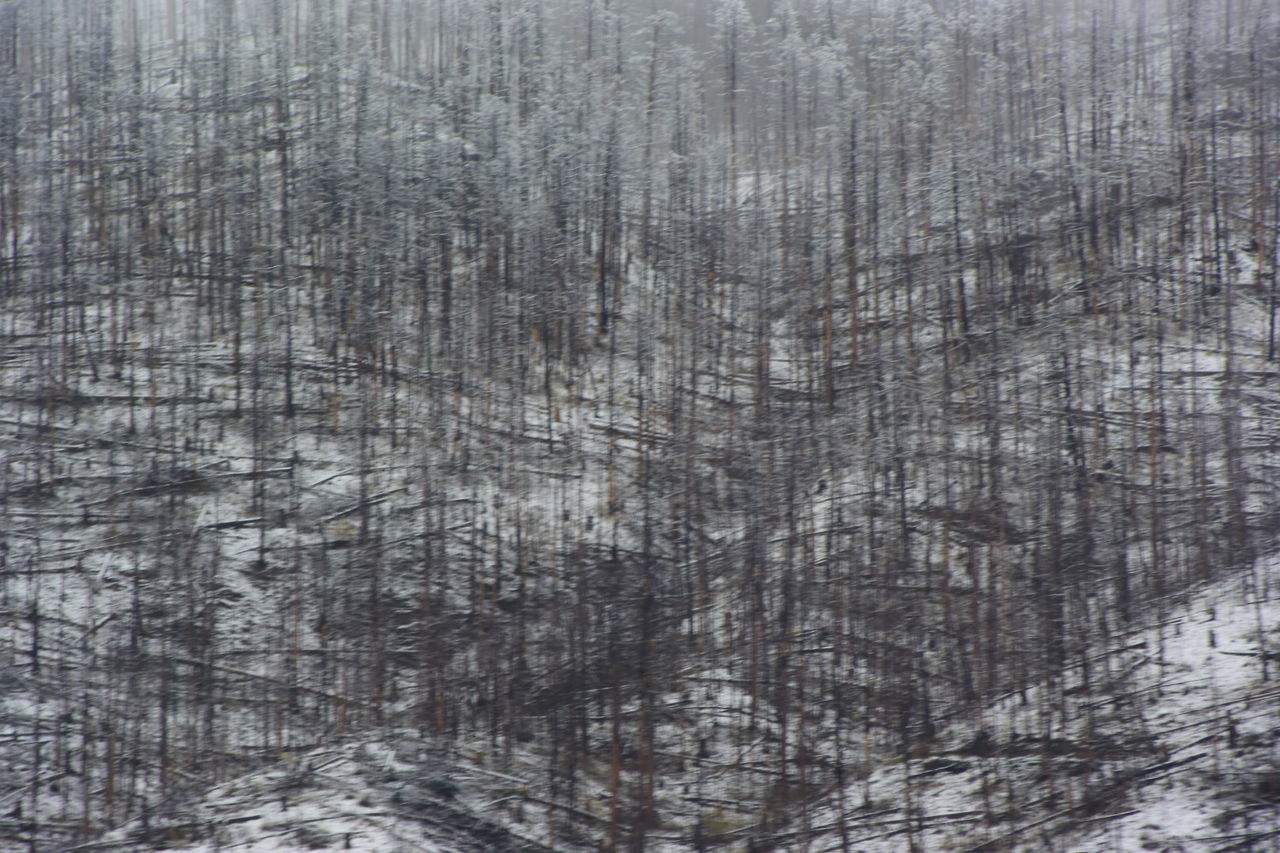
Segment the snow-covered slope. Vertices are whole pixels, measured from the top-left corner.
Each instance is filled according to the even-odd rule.
[[[928,850],[1195,851],[1276,849],[1280,832],[1280,561],[1272,557],[1251,574],[1202,588],[1151,617],[1156,624],[1140,632],[1116,636],[1108,646],[1092,649],[1057,679],[1003,699],[983,712],[989,726],[949,731],[932,751],[892,766],[881,766],[847,795],[861,810],[845,813],[843,825],[853,849],[863,851]]]
[[[1276,148],[1280,10],[1223,0],[1146,7],[1110,2],[754,2],[206,0],[149,4],[127,0],[0,3],[0,843],[39,853],[98,843],[357,845],[801,848],[1146,843],[1115,817],[1167,783],[1218,772],[1222,835],[1248,835],[1272,784],[1230,751],[1269,748],[1252,713],[1270,699],[1235,700],[1273,650],[1237,630],[1267,630],[1280,525]],[[1229,667],[1193,685],[1203,654]],[[1231,716],[1192,714],[1222,700]]]
[[[514,817],[508,802],[541,814],[527,782],[464,762],[441,747],[409,732],[373,743],[341,743],[295,755],[281,755],[269,768],[216,786],[194,801],[178,803],[114,832],[88,847],[101,850],[174,849],[210,852],[231,849],[247,851],[279,851],[333,849],[435,853],[498,851],[533,853],[552,849],[542,820],[526,824]]]
[[[698,821],[675,820],[648,840],[647,850],[764,849],[821,851],[1032,850],[1114,853],[1133,851],[1275,850],[1280,842],[1280,561],[1272,558],[1251,574],[1208,585],[1167,606],[1145,630],[1119,635],[1053,680],[1001,700],[982,711],[987,727],[960,726],[942,731],[932,747],[903,757],[875,753],[869,774],[819,793],[803,824],[777,813],[771,831],[760,833],[761,815],[735,811],[734,793],[714,769],[724,756],[709,756],[664,779],[676,813],[692,813],[697,800],[722,804]],[[506,773],[483,766],[484,747],[460,748],[411,730],[372,740],[356,740],[278,757],[271,765],[137,821],[85,849],[128,850],[151,846],[194,851],[334,849],[385,851],[575,850],[593,848],[607,825],[600,785],[575,806],[554,799],[534,771],[546,746],[531,742],[520,749]]]

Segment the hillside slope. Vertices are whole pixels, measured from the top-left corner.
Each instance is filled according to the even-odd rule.
[[[1123,635],[1088,655],[1088,670],[1077,667],[981,710],[978,723],[946,728],[928,753],[902,760],[877,754],[867,778],[820,793],[806,821],[783,824],[751,842],[788,850],[877,850],[1208,851],[1276,849],[1280,815],[1280,687],[1276,687],[1280,642],[1280,561],[1272,559],[1247,577],[1220,581],[1170,603],[1149,628]],[[537,772],[549,744],[533,741],[519,748],[502,773],[486,767],[484,746],[451,746],[412,730],[278,756],[269,768],[233,780],[149,816],[86,848],[274,851],[301,849],[409,850],[427,851],[592,849],[606,822],[598,810],[555,801]],[[685,771],[664,776],[672,822],[652,838],[652,850],[746,849],[751,812],[734,813],[728,755],[689,756]],[[690,820],[700,800],[726,806],[700,822]]]
[[[1222,808],[1195,811],[1247,846],[1271,784],[1245,761],[1272,744],[1246,710],[1198,730],[1158,716],[1177,686],[1179,644],[1220,640],[1207,686],[1167,711],[1269,704],[1236,692],[1274,649],[1241,632],[1228,589],[1244,585],[1267,633],[1280,522],[1278,334],[1280,9],[1244,0],[1211,0],[1150,10],[1115,3],[745,2],[210,0],[65,0],[0,7],[0,842],[33,853],[91,844],[177,821],[175,842],[295,844],[295,793],[317,844],[423,838],[438,846],[780,848],[1004,843],[1113,830],[1117,844],[1145,843],[1105,809],[1217,771]]]

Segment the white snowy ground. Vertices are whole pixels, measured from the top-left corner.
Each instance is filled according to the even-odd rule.
[[[1162,614],[1151,614],[1152,628],[1117,637],[1109,650],[1095,650],[1090,657],[1090,688],[1084,689],[1079,665],[1056,682],[1004,699],[987,708],[985,738],[974,727],[943,732],[933,752],[906,763],[887,758],[865,779],[851,780],[843,793],[827,791],[825,805],[812,811],[806,825],[794,821],[767,834],[747,825],[708,842],[708,850],[746,850],[750,834],[766,849],[809,851],[930,851],[1027,850],[1093,853],[1280,850],[1280,558],[1271,558],[1250,574],[1208,584]],[[317,849],[436,853],[591,849],[605,836],[603,809],[583,804],[601,796],[591,791],[574,807],[549,801],[535,779],[536,757],[515,755],[508,773],[488,769],[481,745],[446,749],[406,732],[378,742],[350,742],[282,758],[272,767],[212,788],[200,800],[127,827],[89,846],[97,850],[174,849],[252,853]],[[648,838],[648,851],[696,850],[691,826],[678,819]],[[1055,727],[1064,715],[1080,722],[1070,729]],[[668,791],[690,780],[671,779]]]
[[[248,851],[252,853],[328,849],[430,853],[481,853],[485,851],[542,851],[550,848],[537,837],[551,823],[540,819],[526,828],[518,818],[524,803],[513,809],[502,806],[527,799],[530,812],[537,808],[526,781],[486,769],[436,750],[415,735],[409,734],[379,743],[353,742],[282,757],[273,767],[215,786],[196,802],[178,805],[165,814],[122,828],[85,847],[100,850],[179,849],[194,851]]]
[[[953,749],[904,765],[883,766],[847,791],[846,801],[860,805],[869,793],[871,808],[845,814],[848,848],[863,853],[908,850],[1040,850],[1107,853],[1127,851],[1280,851],[1280,559],[1270,558],[1250,574],[1206,586],[1160,618],[1153,627],[1114,642],[1114,652],[1093,655],[1091,689],[1082,690],[1079,667],[1065,672],[1061,682],[1005,699],[988,709],[988,745],[975,740],[976,732],[952,732],[943,738]],[[1073,731],[1047,728],[1061,714],[1047,712],[1046,703],[1080,722]],[[838,837],[804,849],[840,850],[844,843]],[[840,822],[833,812],[818,823]]]

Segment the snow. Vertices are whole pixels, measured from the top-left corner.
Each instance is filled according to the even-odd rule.
[[[1280,770],[1280,688],[1273,664],[1265,681],[1262,656],[1280,650],[1280,557],[1260,561],[1255,573],[1208,584],[1153,619],[1155,623],[1094,650],[1094,665],[1122,675],[1118,682],[1084,692],[1069,678],[1059,685],[1040,685],[994,703],[978,716],[994,722],[990,751],[976,748],[979,728],[963,726],[942,731],[932,751],[906,760],[876,751],[868,778],[848,780],[844,790],[827,789],[803,826],[785,822],[772,836],[781,849],[877,851],[998,849],[1117,853],[1146,850],[1211,851],[1257,832],[1264,841],[1276,818],[1276,805],[1250,800],[1251,786]],[[584,779],[578,807],[556,806],[537,782],[537,745],[517,747],[507,772],[482,767],[489,750],[483,742],[449,748],[412,730],[279,756],[267,768],[218,785],[173,813],[168,845],[190,851],[281,851],[320,847],[377,851],[449,851],[477,849],[476,826],[498,826],[515,843],[569,847],[564,822],[579,823],[578,838],[597,834],[609,801],[601,780]],[[734,828],[751,829],[761,814],[746,807],[728,772],[766,745],[764,736],[738,746],[712,741],[712,754],[664,780],[659,795],[668,826],[650,836],[647,849],[672,853],[691,850],[697,820],[725,834],[720,843],[737,851]],[[750,702],[728,670],[704,672],[705,696],[693,707],[673,696],[671,727],[695,726],[704,741],[719,718],[741,712]],[[135,822],[105,838],[102,849],[127,848],[166,823],[154,816],[149,831]],[[1069,705],[1049,712],[1082,723],[1036,739],[1049,703]]]
[[[1079,684],[1043,685],[991,706],[981,716],[995,722],[993,755],[977,754],[969,747],[978,731],[969,727],[945,732],[933,757],[885,765],[845,790],[848,803],[871,802],[869,810],[846,813],[845,822],[856,851],[901,851],[908,845],[907,813],[901,794],[913,779],[910,812],[916,843],[923,849],[978,849],[985,844],[1008,844],[1014,849],[1110,853],[1145,850],[1210,851],[1273,825],[1280,815],[1274,802],[1250,801],[1250,781],[1280,771],[1280,671],[1263,657],[1280,649],[1280,557],[1262,560],[1254,573],[1205,586],[1148,628],[1114,640],[1095,663],[1118,674],[1117,683],[1083,693],[1071,690]],[[1066,703],[1052,715],[1079,722],[1078,727],[1052,730],[1057,742],[1027,740],[1041,726],[1047,701]],[[927,774],[932,762],[966,769]],[[1077,766],[1044,778],[1046,769],[1070,762]],[[815,822],[838,822],[841,815],[828,809]],[[825,850],[842,849],[828,834]],[[1252,813],[1253,830],[1239,823]]]
[[[575,605],[631,644],[642,572],[617,554],[644,550],[660,598],[706,571],[706,585],[674,619],[692,639],[641,702],[634,689],[620,702],[630,751],[640,713],[654,713],[658,813],[648,849],[689,850],[699,828],[732,850],[748,836],[786,848],[892,850],[1004,843],[1103,851],[1227,842],[1276,817],[1268,799],[1276,749],[1276,694],[1262,678],[1277,647],[1276,560],[1268,555],[1247,573],[1186,558],[1196,499],[1218,514],[1229,483],[1222,422],[1242,424],[1248,527],[1266,554],[1265,515],[1280,502],[1274,471],[1274,366],[1265,360],[1261,274],[1248,257],[1226,272],[1236,327],[1227,335],[1220,300],[1193,300],[1208,265],[1160,256],[1159,239],[1176,214],[1143,210],[1141,239],[1106,262],[1097,311],[1078,308],[1072,261],[1041,269],[1047,294],[1022,317],[1000,303],[1001,265],[972,256],[985,231],[927,221],[948,205],[921,203],[941,174],[910,173],[900,202],[885,193],[882,251],[858,277],[863,301],[877,306],[863,365],[831,368],[839,405],[819,406],[814,290],[783,269],[785,221],[817,199],[793,189],[809,170],[785,165],[722,178],[739,231],[724,239],[712,270],[661,268],[669,248],[626,246],[609,337],[584,333],[574,358],[557,359],[515,326],[542,296],[513,284],[489,347],[511,350],[497,370],[481,363],[476,306],[493,296],[482,251],[456,248],[457,347],[446,350],[416,327],[441,301],[431,285],[397,282],[393,300],[365,306],[366,333],[405,359],[393,369],[347,341],[357,325],[303,274],[290,284],[237,281],[224,299],[194,277],[117,279],[85,259],[84,320],[45,309],[36,275],[6,296],[4,370],[5,573],[0,574],[2,694],[0,803],[80,839],[130,816],[113,838],[126,850],[163,828],[194,849],[289,849],[322,844],[380,850],[449,848],[477,814],[546,845],[593,847],[619,793],[608,781],[607,684],[558,684],[571,654],[542,653],[527,706],[510,712],[527,731],[499,736],[476,706],[446,736],[400,728],[423,720],[424,671],[479,703],[485,666],[559,644]],[[786,567],[829,577],[764,653],[825,654],[806,674],[855,691],[892,676],[831,654],[827,621],[848,616],[824,598],[898,571],[897,554],[867,543],[900,511],[903,596],[928,634],[940,609],[989,585],[1007,654],[1035,638],[1002,589],[1046,541],[1044,500],[1074,475],[1062,424],[1092,433],[1088,463],[1109,553],[1068,581],[1070,619],[1102,638],[1070,651],[1067,670],[987,705],[948,691],[936,741],[901,744],[889,721],[860,719],[822,686],[800,701],[770,696],[770,667],[744,647],[745,565],[755,572],[765,621],[775,619]],[[387,169],[386,243],[413,247],[426,220],[398,203],[422,185],[396,182],[415,168],[486,184],[519,176],[535,126],[503,136],[500,98],[479,96],[493,133],[423,100],[436,89],[382,73],[374,108],[412,124],[380,123],[368,157],[405,153],[406,169]],[[202,119],[158,42],[147,89],[156,126],[172,135],[162,180],[191,188],[183,144]],[[299,146],[325,165],[294,159],[296,187],[317,196],[310,169],[338,179],[361,75],[334,65],[333,115],[320,140],[295,113]],[[1214,574],[1214,584],[1151,603],[1143,631],[1105,627],[1116,565],[1172,590]],[[562,715],[582,712],[584,756],[570,791],[550,757],[553,732],[537,698],[558,689]],[[989,275],[988,331],[963,341],[936,283]],[[579,135],[568,113],[542,131],[581,182],[605,125],[602,110]],[[218,194],[241,186],[240,171],[270,185],[285,158],[258,150],[247,131],[230,144]],[[536,230],[547,189],[536,180],[483,200],[516,231]],[[591,324],[589,254],[574,245],[564,255],[562,316]],[[36,200],[15,241],[50,252],[54,199]],[[256,130],[264,77],[246,85],[220,121]],[[355,249],[362,237],[331,233],[287,259],[300,270],[330,245]],[[890,630],[929,669],[952,665],[925,637]],[[365,694],[375,650],[392,661],[378,706]],[[831,216],[807,251],[841,257],[840,233]],[[284,357],[293,357],[295,416],[279,413]],[[127,761],[100,758],[135,748],[132,787],[109,802]],[[518,583],[532,628],[501,615]],[[613,587],[575,598],[586,563]],[[928,242],[913,291],[898,267]],[[190,198],[175,189],[167,216],[196,219]],[[174,250],[171,268],[205,271],[211,261]],[[999,497],[985,495],[985,458],[1004,480]],[[78,142],[71,119],[48,137],[69,150]],[[688,159],[718,173],[716,141]],[[1052,134],[1043,140],[1047,184],[1058,169]],[[1062,211],[1048,210],[1029,226],[1054,234]],[[1125,509],[1170,527],[1151,539]],[[288,68],[295,92],[319,92],[300,68]],[[386,604],[371,620],[370,565]],[[900,506],[888,507],[890,465],[898,464]],[[388,261],[369,278],[408,274],[412,265]],[[227,311],[250,313],[231,346]],[[198,695],[206,667],[219,672],[214,696]],[[171,725],[178,755],[158,747],[161,723]],[[837,337],[849,305],[825,306]],[[701,519],[676,494],[706,495]],[[621,782],[628,804],[638,775],[631,761]],[[1221,522],[1195,518],[1195,531],[1220,535]],[[50,167],[36,141],[20,157]],[[268,236],[282,212],[262,205]],[[489,650],[476,636],[510,632]],[[988,458],[992,427],[1006,444]],[[425,793],[409,775],[443,782]],[[863,430],[864,406],[884,420]],[[776,781],[805,762],[802,781]],[[622,204],[639,216],[634,187]],[[787,746],[778,719],[790,712]]]

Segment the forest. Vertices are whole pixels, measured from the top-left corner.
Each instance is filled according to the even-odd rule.
[[[1257,0],[0,0],[0,850],[766,851],[1143,850],[1102,818],[1140,808],[1148,780],[1185,770],[1215,803],[1214,840],[1186,850],[1275,850],[1280,837],[1280,364],[1276,361],[1280,232],[1280,5]],[[1223,667],[1245,667],[1209,674],[1214,708],[1154,724],[1154,704],[1185,688],[1175,652],[1187,617]],[[365,821],[340,832],[288,804],[336,782],[340,768]],[[393,813],[413,822],[414,839],[379,836]],[[253,817],[224,812],[230,787],[239,786]],[[294,817],[262,827],[268,800]]]

